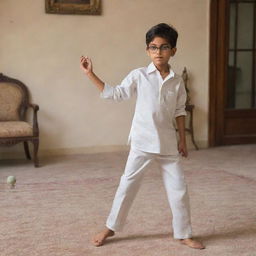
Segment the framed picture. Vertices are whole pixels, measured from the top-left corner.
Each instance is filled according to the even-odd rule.
[[[45,0],[45,9],[46,13],[55,14],[82,14],[93,15],[97,15],[101,14],[101,0]]]

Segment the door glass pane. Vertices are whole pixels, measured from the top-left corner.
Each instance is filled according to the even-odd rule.
[[[237,52],[236,78],[235,106],[236,107],[234,108],[239,109],[251,108],[251,96],[252,90],[251,92],[252,86],[252,52]]]
[[[252,3],[239,3],[238,6],[238,27],[237,44],[237,48],[240,49],[252,49],[253,47],[253,26],[254,18],[253,20],[254,10],[254,4]]]
[[[228,72],[227,81],[228,79],[227,88],[227,94],[226,107],[229,108],[235,108],[235,82],[236,68],[234,65],[234,57],[235,53],[234,51],[230,51],[229,54],[229,58],[228,63],[229,61],[228,68]]]
[[[231,68],[232,67],[234,66],[234,58],[235,52],[234,51],[230,51],[229,53],[229,57],[228,64]]]
[[[229,28],[229,48],[233,49],[235,46],[235,27],[236,11],[236,7],[235,3],[230,3],[230,11]]]

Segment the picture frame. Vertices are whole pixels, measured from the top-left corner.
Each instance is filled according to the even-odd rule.
[[[100,15],[101,13],[101,0],[45,0],[45,9],[46,13],[53,14],[71,14],[90,15]]]

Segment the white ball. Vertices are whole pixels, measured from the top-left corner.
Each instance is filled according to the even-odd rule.
[[[15,176],[8,176],[7,180],[7,184],[9,184],[13,186],[14,184],[15,186],[16,180]]]

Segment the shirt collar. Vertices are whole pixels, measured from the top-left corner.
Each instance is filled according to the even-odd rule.
[[[148,65],[147,69],[147,73],[149,74],[153,72],[157,71],[157,69],[153,62],[152,62]],[[169,74],[170,78],[174,77],[175,75],[174,71],[172,70],[170,65],[168,64],[170,72]]]

